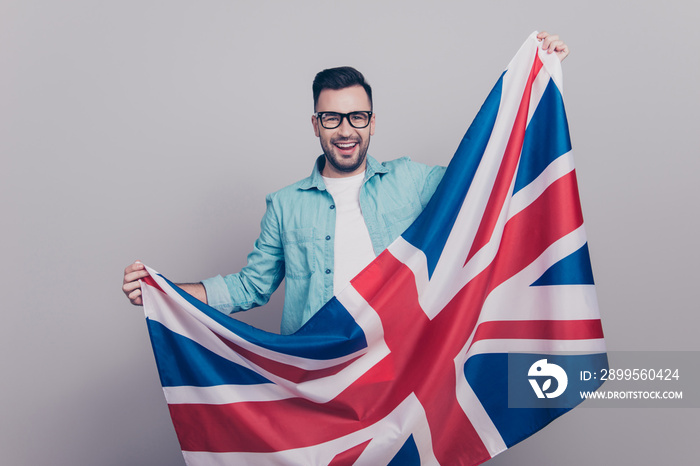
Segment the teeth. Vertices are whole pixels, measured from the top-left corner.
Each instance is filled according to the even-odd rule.
[[[342,144],[344,143],[338,143],[337,146],[341,148],[350,148],[355,146],[357,144],[355,143],[348,143]]]

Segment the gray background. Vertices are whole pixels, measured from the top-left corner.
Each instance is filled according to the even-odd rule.
[[[307,175],[320,148],[311,128],[311,80],[321,68],[350,64],[362,70],[374,87],[377,130],[369,152],[382,161],[405,155],[429,164],[447,163],[473,116],[512,55],[533,29],[559,32],[573,52],[564,64],[566,100],[595,275],[608,346],[617,350],[698,350],[697,193],[700,65],[697,3],[689,1],[465,2],[374,1],[236,2],[229,0],[145,0],[97,1],[0,0],[0,150],[2,323],[0,327],[0,463],[11,465],[142,465],[183,464],[159,383],[141,310],[130,306],[120,290],[123,268],[137,257],[176,281],[191,281],[239,270],[257,234],[266,194]],[[697,409],[588,409],[578,409],[489,463],[494,465],[685,464],[696,455]],[[258,326],[278,329],[280,297],[246,318]]]

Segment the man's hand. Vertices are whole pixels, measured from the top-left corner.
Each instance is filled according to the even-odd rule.
[[[561,40],[558,35],[553,35],[543,31],[538,34],[537,37],[542,43],[542,49],[547,51],[547,53],[555,53],[561,62],[568,56],[569,52],[568,46]]]
[[[143,306],[141,286],[139,280],[149,275],[143,264],[138,260],[127,267],[124,271],[124,277],[122,290],[133,305]],[[190,283],[186,284],[178,284],[176,285],[197,299],[206,304],[207,300],[206,289],[202,283]]]
[[[139,280],[149,275],[149,274],[144,265],[140,261],[136,261],[124,270],[123,291],[132,304],[137,305],[143,305],[141,287]]]

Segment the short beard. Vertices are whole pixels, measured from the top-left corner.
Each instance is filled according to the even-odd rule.
[[[366,158],[366,151],[360,152],[358,155],[358,159],[356,163],[348,166],[339,165],[334,158],[324,151],[325,158],[327,162],[334,167],[337,171],[347,173],[351,173],[358,169],[364,162]]]
[[[350,165],[340,165],[333,156],[332,148],[334,147],[333,142],[329,141],[325,144],[322,140],[322,148],[324,152],[325,159],[336,171],[343,173],[352,173],[365,163],[367,150],[369,145],[369,141],[367,141],[366,145],[361,145],[359,149],[357,162]],[[364,142],[361,139],[359,143]]]

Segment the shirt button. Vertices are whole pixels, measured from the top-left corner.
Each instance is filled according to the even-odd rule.
[[[325,238],[327,241],[331,239],[331,236],[329,235],[328,234]]]
[[[330,209],[332,210],[335,209],[335,205],[330,205]]]
[[[331,272],[331,270],[330,269],[326,269],[325,272],[326,274],[330,274]]]

